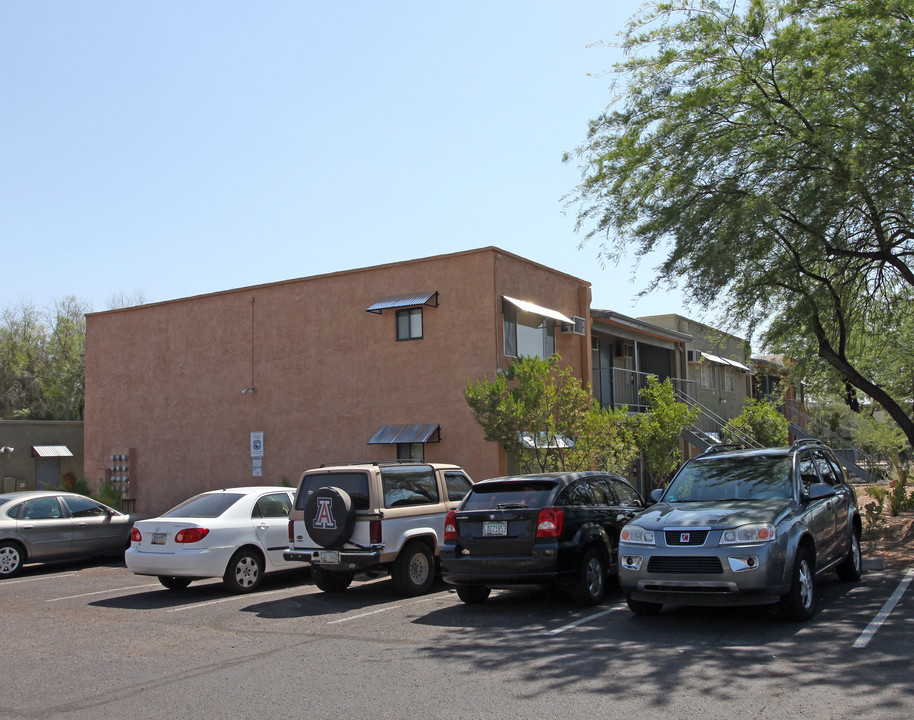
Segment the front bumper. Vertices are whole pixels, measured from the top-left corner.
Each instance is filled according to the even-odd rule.
[[[765,604],[775,602],[790,589],[785,584],[785,561],[783,552],[776,543],[714,547],[661,547],[619,543],[619,583],[626,597],[640,601],[686,605],[724,606]]]

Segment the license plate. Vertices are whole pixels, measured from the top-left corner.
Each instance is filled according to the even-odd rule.
[[[483,522],[483,537],[503,537],[507,535],[507,522]]]
[[[339,564],[340,560],[340,556],[339,551],[320,551],[319,556],[319,562],[322,564]]]
[[[151,544],[158,545],[162,545],[166,544],[167,533],[153,533],[152,536]]]

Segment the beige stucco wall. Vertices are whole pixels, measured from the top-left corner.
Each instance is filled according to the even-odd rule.
[[[112,455],[136,448],[130,471],[132,495],[138,512],[157,513],[204,489],[249,484],[294,483],[303,470],[323,463],[395,459],[395,445],[366,445],[382,424],[440,423],[442,442],[425,445],[426,460],[459,463],[476,479],[504,473],[503,451],[485,441],[462,396],[469,378],[491,377],[505,364],[501,332],[501,295],[506,294],[586,318],[589,304],[589,284],[494,248],[484,249],[237,290],[87,316],[86,353],[85,472],[90,481],[102,477]],[[423,309],[424,337],[420,340],[396,342],[394,310],[368,314],[365,309],[382,297],[426,290],[439,291],[439,307]],[[584,378],[589,378],[589,338],[556,333],[557,353]],[[249,433],[264,432],[263,476],[253,478]]]

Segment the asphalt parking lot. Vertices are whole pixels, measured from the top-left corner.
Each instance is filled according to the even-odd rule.
[[[631,615],[617,590],[596,608],[577,608],[561,593],[532,589],[497,591],[484,606],[466,606],[442,583],[430,595],[405,599],[396,595],[388,578],[357,582],[342,595],[323,594],[310,583],[307,572],[268,576],[257,594],[228,596],[218,581],[200,581],[181,593],[166,592],[155,579],[131,575],[120,562],[28,566],[19,577],[0,582],[0,599],[4,612],[4,668],[0,694],[0,718],[147,718],[151,717],[304,718],[624,717],[715,718],[784,716],[897,718],[914,716],[914,586],[914,571],[893,569],[867,573],[859,584],[844,584],[826,577],[820,584],[819,612],[807,624],[784,623],[770,609],[672,609],[653,619]]]

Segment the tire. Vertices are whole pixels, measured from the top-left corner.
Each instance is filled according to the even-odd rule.
[[[862,556],[858,532],[855,529],[851,534],[850,545],[847,556],[835,569],[840,580],[848,582],[852,582],[858,580],[862,574]]]
[[[791,589],[780,599],[780,609],[782,617],[786,620],[795,621],[803,621],[811,618],[814,613],[816,596],[815,585],[815,569],[810,553],[806,548],[800,547],[797,551],[792,574]]]
[[[587,549],[583,556],[577,583],[572,590],[572,595],[578,604],[586,606],[598,605],[603,600],[606,587],[606,570],[604,558],[597,548],[592,547]]]
[[[465,585],[457,585],[456,590],[457,594],[461,601],[467,604],[480,604],[485,603],[491,593],[491,589],[485,586]]]
[[[435,562],[432,553],[427,544],[421,541],[414,541],[407,544],[400,552],[392,567],[391,574],[395,587],[399,593],[409,596],[416,596],[428,593],[431,589],[435,581]]]
[[[0,545],[0,577],[4,578],[13,577],[19,573],[25,558],[25,553],[23,547],[17,543],[12,541],[3,541]]]
[[[175,591],[186,589],[192,581],[192,578],[187,577],[167,576],[158,576],[159,582],[167,589]]]
[[[347,542],[353,533],[355,522],[355,509],[349,494],[340,488],[330,486],[320,488],[309,495],[304,508],[304,523],[309,536],[319,546],[330,549],[339,548]]]
[[[324,592],[337,593],[345,591],[351,583],[354,577],[353,573],[328,571],[318,566],[312,566],[311,570],[312,580],[317,587]]]
[[[241,549],[234,554],[227,565],[223,578],[223,582],[228,591],[234,594],[240,594],[252,592],[257,589],[263,576],[264,564],[260,555],[255,551],[248,549]]]
[[[642,616],[655,616],[659,614],[663,605],[660,603],[641,601],[627,598],[627,603],[629,608],[635,615]]]

